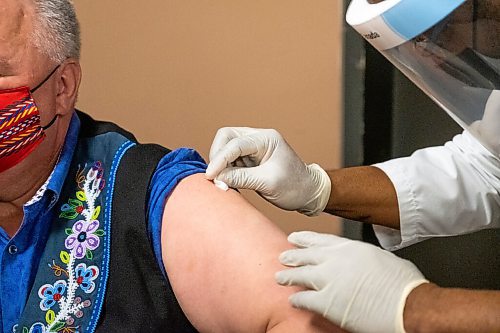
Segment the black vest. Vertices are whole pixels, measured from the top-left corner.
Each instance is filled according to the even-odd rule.
[[[16,332],[44,332],[48,330],[60,332],[177,332],[182,333],[197,332],[184,315],[176,299],[169,281],[163,275],[157,264],[147,230],[147,208],[149,183],[159,160],[170,151],[160,146],[151,144],[138,144],[133,135],[111,123],[95,121],[86,114],[77,112],[82,124],[75,155],[58,205],[60,212],[54,222],[45,252],[41,259],[37,276]]]

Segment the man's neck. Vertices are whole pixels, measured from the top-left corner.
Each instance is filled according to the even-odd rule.
[[[0,177],[0,225],[7,233],[11,237],[15,234],[20,227],[22,223],[24,215],[23,211],[23,207],[36,193],[48,178],[53,170],[57,161],[58,153],[44,161],[40,161],[39,164],[33,166],[28,170],[18,172],[13,170],[8,176]]]
[[[9,236],[13,237],[20,227],[23,220],[24,215],[22,205],[20,206],[12,203],[0,202],[0,225]]]

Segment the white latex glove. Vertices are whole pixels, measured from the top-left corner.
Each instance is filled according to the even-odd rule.
[[[317,312],[348,331],[355,332],[378,332],[382,333],[405,332],[403,324],[403,311],[407,296],[418,285],[428,282],[414,264],[391,253],[369,244],[335,236],[305,231],[290,234],[288,241],[302,248],[284,251],[279,258],[282,264],[296,267],[276,273],[276,279],[279,284],[301,286],[312,290],[302,291],[294,294],[289,298],[293,306]]]
[[[212,144],[210,152],[210,162],[206,171],[206,178],[219,180],[234,188],[254,190],[271,203],[283,209],[290,210],[295,210],[310,216],[318,215],[327,205],[331,188],[331,182],[327,174],[322,168],[315,164],[306,165],[297,155],[284,139],[275,129],[258,129],[242,127],[228,127],[219,129]]]

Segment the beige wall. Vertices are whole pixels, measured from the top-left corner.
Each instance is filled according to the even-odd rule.
[[[218,127],[225,126],[272,127],[278,129],[307,163],[314,161],[327,168],[340,167],[341,114],[340,109],[342,0],[299,0],[149,0],[140,2],[128,0],[75,0],[83,35],[83,51],[82,64],[84,74],[78,107],[99,119],[111,120],[134,132],[142,142],[158,142],[172,149],[183,146],[194,147],[207,159],[210,143]],[[283,212],[266,203],[255,194],[243,191],[246,196],[286,231],[305,229],[329,232],[338,232],[338,222],[327,216],[307,219],[295,213]]]

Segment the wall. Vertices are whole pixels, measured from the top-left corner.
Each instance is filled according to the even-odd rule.
[[[84,75],[79,98],[78,107],[99,119],[111,120],[135,133],[142,142],[158,142],[172,149],[183,146],[195,147],[206,159],[213,136],[220,126],[272,127],[278,129],[306,162],[316,162],[326,168],[340,167],[342,129],[341,106],[342,2],[327,0],[306,1],[288,0],[258,0],[248,1],[226,0],[152,0],[141,2],[126,0],[74,0],[82,27],[83,42],[82,63]],[[255,194],[244,191],[245,196],[286,231],[306,229],[328,232],[339,232],[339,221],[327,216],[308,219],[297,214],[279,210],[266,203]]]

